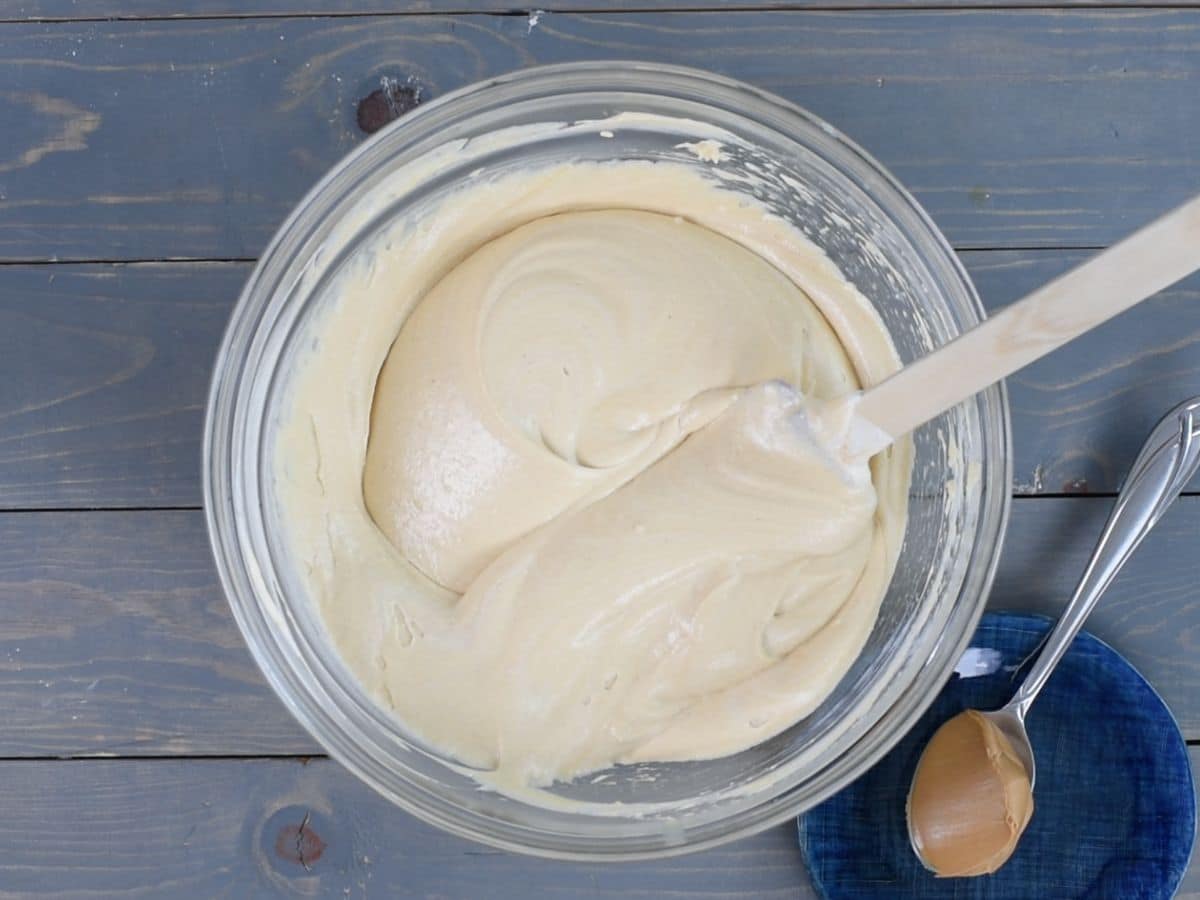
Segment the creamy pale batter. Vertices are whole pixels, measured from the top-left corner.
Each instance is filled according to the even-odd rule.
[[[807,427],[810,404],[843,396],[894,371],[897,357],[873,310],[815,247],[785,223],[681,164],[570,164],[467,186],[423,221],[395,224],[343,277],[298,368],[276,447],[277,490],[292,552],[342,657],[365,686],[423,743],[481,770],[498,786],[544,785],[621,762],[709,758],[742,750],[781,731],[815,708],[848,669],[870,631],[902,537],[910,450],[904,442],[865,463],[831,458]]]

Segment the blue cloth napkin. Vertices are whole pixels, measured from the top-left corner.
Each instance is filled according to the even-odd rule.
[[[1028,666],[1024,665],[1052,624],[1044,617],[992,612],[984,617],[962,665],[917,725],[888,756],[850,787],[799,819],[800,843],[817,892],[832,900],[942,900],[1068,900],[1074,898],[1129,900],[1171,897],[1184,875],[1196,836],[1195,794],[1185,741],[1165,704],[1139,674],[1111,648],[1085,632],[1076,639],[1033,706],[1027,723],[1037,762],[1034,816],[1014,856],[996,874],[972,879],[936,879],[922,867],[909,846],[904,805],[917,761],[931,735],[942,723],[965,708],[995,709],[1007,702]]]

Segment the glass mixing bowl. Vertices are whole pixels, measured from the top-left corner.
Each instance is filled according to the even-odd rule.
[[[905,362],[924,355],[982,319],[982,306],[950,247],[914,199],[876,162],[829,125],[777,97],[703,71],[612,61],[530,69],[465,88],[422,107],[368,141],[338,164],[297,207],[265,250],[239,301],[217,360],[204,443],[205,508],[219,574],[244,638],[271,685],[306,729],[344,766],[402,808],[451,832],[503,848],[559,858],[624,859],[658,856],[711,846],[780,823],[831,795],[870,767],[907,731],[946,680],[981,615],[995,568],[1007,515],[1010,477],[1009,422],[1004,390],[995,386],[917,430],[906,539],[878,620],[861,656],[824,703],[810,716],[751,750],[709,761],[619,767],[552,788],[563,804],[536,804],[484,790],[458,767],[417,745],[394,719],[372,701],[340,660],[279,541],[272,496],[271,433],[294,355],[329,283],[349,257],[385,224],[452,190],[474,171],[508,172],[570,159],[670,160],[690,167],[712,165],[681,144],[694,140],[697,122],[726,130],[741,145],[721,167],[757,173],[748,191],[819,245],[877,308]],[[405,191],[385,188],[386,178],[405,166],[421,174]],[[485,139],[502,128],[527,137],[498,142]],[[653,116],[624,116],[616,132],[602,121],[622,112]],[[556,130],[517,127],[546,122],[569,123]],[[441,156],[430,151],[456,141],[459,152]]]

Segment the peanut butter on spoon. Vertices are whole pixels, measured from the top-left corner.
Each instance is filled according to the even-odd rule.
[[[1034,806],[1030,776],[1007,737],[988,717],[975,710],[966,710],[940,726],[919,761],[908,799],[907,811],[910,839],[922,862],[940,877],[975,876],[995,872],[1011,856],[1032,815]]]
[[[922,862],[940,877],[973,876],[993,873],[1009,859],[1032,815],[1036,763],[1025,725],[1026,714],[1094,606],[1136,548],[1200,467],[1200,396],[1176,406],[1155,426],[1129,472],[1087,567],[1063,614],[1044,642],[1026,678],[1008,704],[995,712],[964,711],[941,726],[931,739],[917,765],[907,803],[908,828],[911,845]]]

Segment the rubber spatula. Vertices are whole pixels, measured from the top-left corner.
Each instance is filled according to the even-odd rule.
[[[861,427],[853,429],[849,449],[854,455],[874,453],[937,415],[1200,268],[1200,198],[1196,197],[999,312],[994,316],[864,392],[854,411]]]

